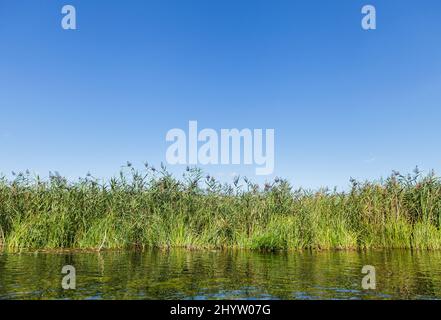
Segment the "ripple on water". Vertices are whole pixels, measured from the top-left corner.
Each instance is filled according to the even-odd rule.
[[[144,252],[129,251],[48,253],[28,254],[0,254],[0,298],[7,299],[220,299],[435,299],[441,298],[441,251],[413,252],[405,250],[371,251],[358,252],[354,251],[341,251],[262,253],[246,251],[199,251],[171,250],[167,252],[153,250]],[[362,265],[374,265],[377,273],[377,290],[366,291],[361,288]],[[75,266],[77,275],[77,290],[62,290],[61,285],[62,276],[61,267],[67,264]]]

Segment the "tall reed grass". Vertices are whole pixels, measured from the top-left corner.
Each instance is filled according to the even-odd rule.
[[[441,180],[433,173],[424,176],[417,170],[412,174],[404,176],[396,172],[386,179],[373,182],[350,181],[352,185],[349,191],[341,192],[324,189],[313,191],[292,188],[288,181],[277,178],[262,188],[245,178],[235,178],[233,184],[223,184],[195,168],[188,168],[181,179],[174,178],[163,166],[158,170],[146,164],[144,170],[137,170],[129,163],[121,171],[119,176],[102,183],[90,175],[75,182],[69,182],[58,174],[51,174],[47,181],[33,176],[29,172],[17,174],[12,181],[5,178],[0,179],[0,246],[9,251],[36,249],[83,248],[103,249],[108,248],[184,247],[191,248],[222,248],[229,247],[272,250],[281,249],[313,249],[396,248],[441,249]]]

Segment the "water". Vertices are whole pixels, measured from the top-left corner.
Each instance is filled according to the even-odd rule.
[[[413,251],[369,251],[365,252],[345,251],[298,252],[280,253],[263,253],[244,251],[201,251],[172,250],[140,252],[130,251],[49,253],[0,254],[0,299],[186,299],[426,299],[441,298],[441,252]],[[61,270],[64,265],[73,265],[76,269],[77,278],[75,290],[63,290],[61,285],[62,277]],[[363,265],[373,265],[376,269],[376,289],[367,291],[361,288],[362,275],[361,270]]]

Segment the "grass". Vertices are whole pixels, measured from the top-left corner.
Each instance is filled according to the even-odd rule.
[[[300,189],[294,190],[286,180],[276,178],[272,183],[268,183],[262,188],[245,178],[235,178],[232,184],[222,184],[209,176],[205,177],[199,169],[188,168],[181,179],[176,179],[162,167],[159,171],[147,165],[140,171],[127,164],[118,176],[105,183],[101,183],[90,175],[76,182],[69,182],[58,174],[51,174],[47,182],[28,173],[17,174],[13,180],[0,179],[0,246],[9,251],[70,248],[83,249],[144,248],[148,247],[227,248],[239,248],[273,250],[284,249],[335,249],[392,248],[441,249],[441,180],[433,173],[423,176],[417,169],[412,174],[403,176],[396,172],[386,179],[373,182],[358,182],[351,179],[351,188],[346,192],[339,192],[326,189],[311,191]]]

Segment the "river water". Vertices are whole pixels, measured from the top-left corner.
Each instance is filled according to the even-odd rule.
[[[0,254],[0,299],[437,299],[441,298],[441,252],[400,250],[378,251],[316,251],[265,253],[246,251],[193,251],[173,249],[169,251],[127,251],[81,252]],[[76,288],[72,290],[62,289],[62,268],[66,265],[75,266]],[[362,285],[364,264],[375,266],[375,290],[363,290]]]

